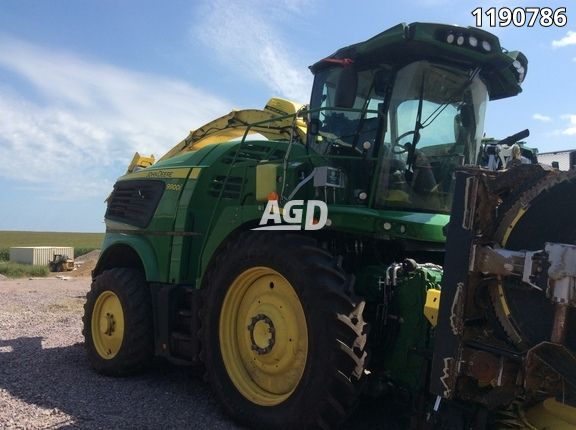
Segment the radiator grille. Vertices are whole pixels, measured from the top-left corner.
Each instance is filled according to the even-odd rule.
[[[122,222],[142,228],[147,227],[157,207],[165,188],[164,182],[151,180],[127,180],[118,182],[114,185],[114,189],[108,200],[108,204],[105,217],[108,219]]]

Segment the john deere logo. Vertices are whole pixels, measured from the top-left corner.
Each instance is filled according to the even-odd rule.
[[[303,200],[296,200],[288,201],[281,210],[279,206],[278,200],[269,200],[267,204],[259,224],[261,227],[254,228],[251,230],[320,230],[325,226],[328,218],[328,208],[325,202],[318,200],[310,200],[305,204]],[[306,207],[304,223],[302,225],[304,211]],[[273,225],[268,225],[270,221]]]

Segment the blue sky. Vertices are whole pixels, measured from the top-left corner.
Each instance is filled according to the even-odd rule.
[[[415,0],[372,0],[351,2],[340,0],[208,0],[157,2],[145,0],[1,0],[0,11],[0,230],[103,231],[104,202],[115,180],[124,171],[134,152],[163,154],[196,127],[235,108],[261,108],[272,95],[307,102],[312,78],[306,67],[343,46],[366,39],[398,23],[420,21],[475,25],[471,11],[476,7],[567,6],[568,24],[562,28],[494,28],[507,50],[523,50],[530,62],[523,95],[489,104],[485,134],[501,138],[526,128],[532,131],[528,143],[543,152],[576,148],[576,20],[576,6],[549,1]]]

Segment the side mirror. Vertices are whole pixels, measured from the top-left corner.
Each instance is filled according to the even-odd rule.
[[[352,108],[355,102],[358,84],[358,74],[353,66],[344,66],[342,69],[338,80],[338,84],[336,90],[334,106],[338,108]]]
[[[320,121],[316,118],[312,119],[310,119],[307,124],[308,129],[308,133],[313,136],[317,135],[319,131],[320,125]]]
[[[374,81],[374,93],[379,96],[382,97],[386,96],[390,83],[392,79],[392,73],[386,70],[380,70],[375,74]]]
[[[469,127],[474,125],[474,121],[476,119],[474,118],[475,114],[474,110],[472,106],[467,104],[465,104],[461,107],[459,116],[462,127],[469,128]]]

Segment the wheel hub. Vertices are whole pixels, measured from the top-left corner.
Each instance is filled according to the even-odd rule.
[[[112,359],[117,355],[121,347],[124,335],[124,315],[121,303],[117,295],[111,291],[104,291],[97,298],[92,311],[91,332],[95,349],[100,356],[105,359]]]
[[[223,361],[231,380],[241,393],[253,402],[263,406],[271,406],[279,404],[288,398],[296,389],[304,372],[308,351],[308,337],[306,317],[297,293],[288,280],[279,273],[268,267],[254,266],[239,274],[229,287],[221,309],[219,336]]]
[[[251,349],[260,355],[269,353],[272,349],[276,340],[276,331],[272,320],[267,316],[263,314],[258,314],[252,318],[250,323],[247,328],[250,334],[251,344],[252,342]]]
[[[114,315],[110,313],[106,313],[106,320],[105,318],[106,324],[106,329],[104,330],[104,334],[111,336],[115,330],[115,327],[116,323],[114,319]]]

